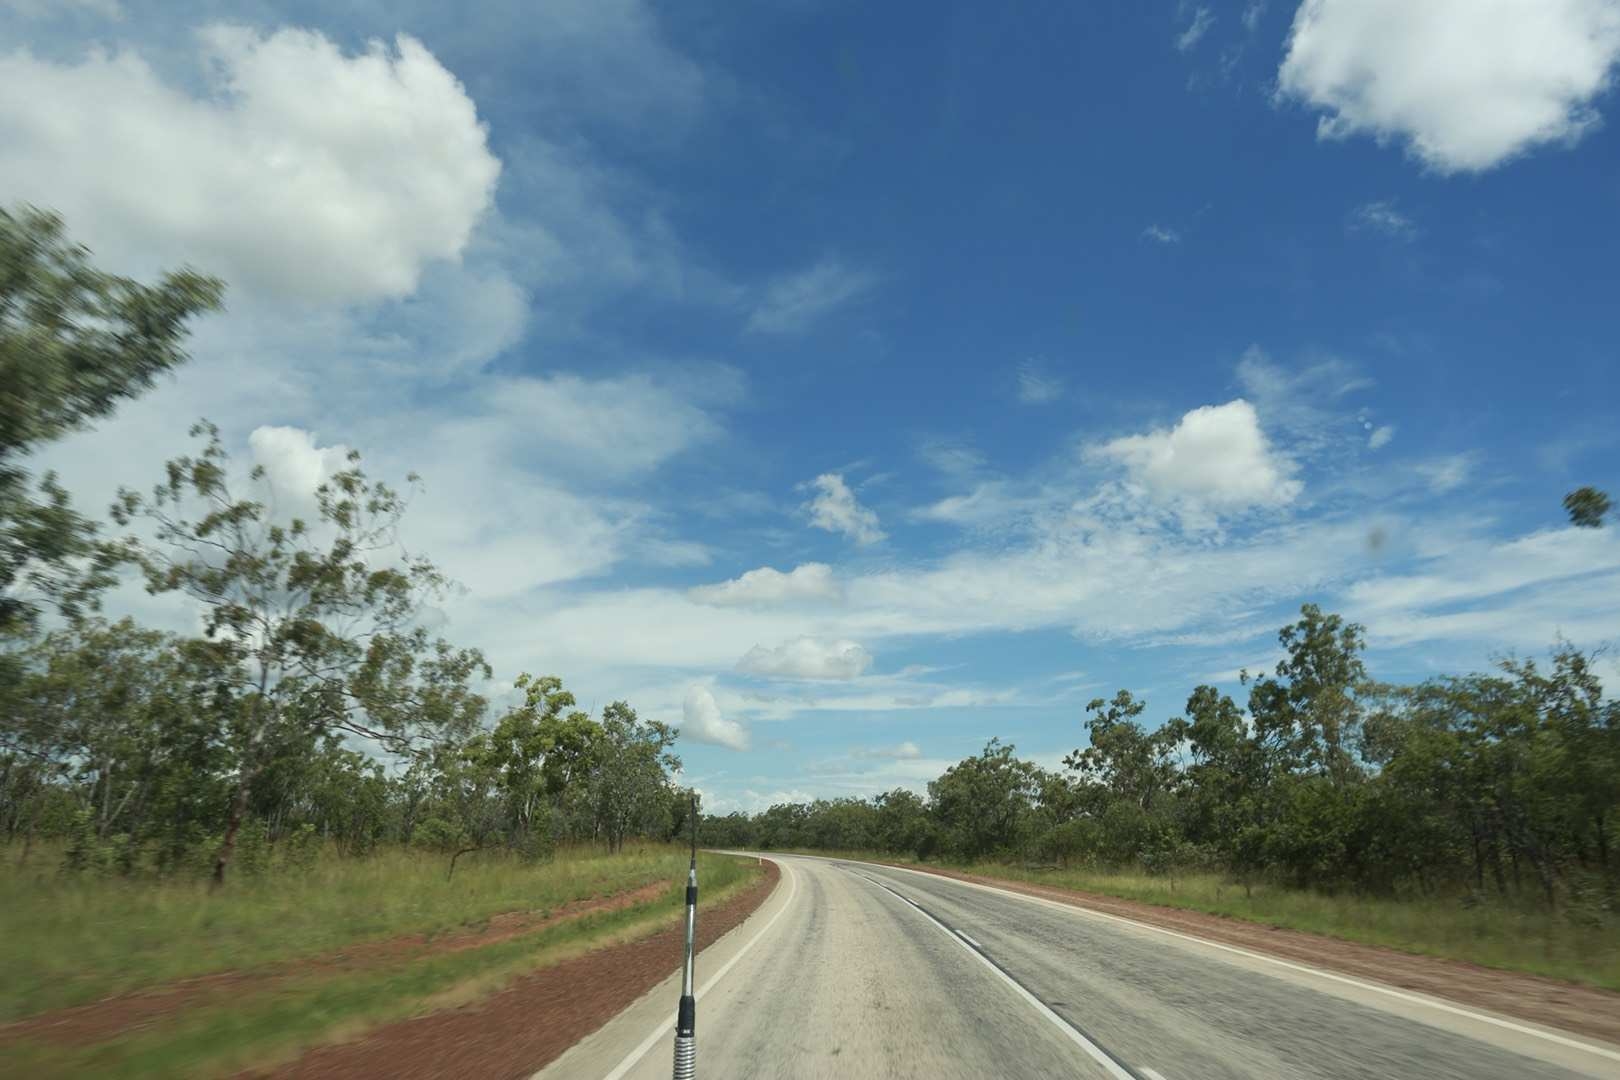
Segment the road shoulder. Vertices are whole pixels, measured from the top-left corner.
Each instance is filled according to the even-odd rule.
[[[672,1038],[675,1006],[680,992],[680,971],[673,965],[666,965],[666,975],[580,1037],[558,1055],[534,1062],[533,1080],[607,1076],[624,1060],[625,1052],[656,1031]],[[700,988],[709,982],[752,944],[762,928],[770,923],[796,895],[791,882],[784,888],[782,865],[768,858],[760,859],[768,872],[758,900],[742,917],[723,921],[704,911],[700,903],[698,921],[700,950],[696,962],[696,982]],[[651,1049],[650,1054],[669,1049],[669,1039]]]

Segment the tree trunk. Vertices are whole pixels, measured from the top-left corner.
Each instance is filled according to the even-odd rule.
[[[100,818],[96,831],[97,840],[104,839],[111,819],[111,807],[114,767],[112,761],[108,761],[103,768],[102,780],[104,785]]]
[[[223,839],[215,858],[211,879],[211,891],[223,887],[227,867],[233,854],[238,834],[250,797],[252,780],[256,770],[244,771],[240,779]]]
[[[449,866],[447,876],[447,881],[452,880],[457,861],[463,854],[472,853],[482,849],[479,847],[467,847],[458,850],[453,853]]]

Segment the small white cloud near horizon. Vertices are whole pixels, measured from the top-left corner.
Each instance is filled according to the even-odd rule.
[[[740,724],[723,716],[711,690],[700,682],[688,686],[683,703],[683,719],[680,729],[680,735],[699,742],[722,746],[739,751],[747,749],[750,743],[748,730]]]
[[[877,276],[869,271],[851,267],[836,257],[826,257],[806,269],[777,278],[768,285],[749,317],[746,326],[747,332],[781,335],[803,332],[828,313],[869,291],[877,284]]]
[[[1353,229],[1375,231],[1399,240],[1410,241],[1416,237],[1417,229],[1411,218],[1397,208],[1392,200],[1377,200],[1359,206],[1351,213],[1351,225]]]
[[[853,680],[866,673],[873,661],[872,655],[858,643],[848,640],[828,640],[802,636],[771,648],[757,644],[737,662],[736,669],[742,673],[766,677],[814,680]]]
[[[812,525],[823,530],[844,535],[860,546],[866,546],[885,539],[887,535],[880,527],[877,513],[861,505],[840,474],[823,473],[810,483],[818,494],[804,506],[810,515]]]
[[[1573,145],[1602,122],[1592,102],[1611,85],[1611,70],[1620,56],[1620,12],[1610,0],[1303,0],[1294,18],[1285,56],[1278,73],[1278,95],[1319,110],[1318,139],[1333,140],[1359,135],[1403,143],[1410,155],[1440,174],[1485,171],[1543,144]]]
[[[1215,21],[1215,15],[1208,7],[1200,6],[1194,12],[1191,22],[1177,37],[1175,43],[1177,50],[1184,53],[1193,49],[1205,36]]]
[[[1181,242],[1181,235],[1177,230],[1154,223],[1147,226],[1141,234],[1142,238],[1164,245],[1177,244]]]
[[[121,21],[125,14],[118,0],[0,0],[0,8],[6,8],[27,19],[42,19],[76,9],[113,21]]]
[[[1019,365],[1017,372],[1017,394],[1019,401],[1025,404],[1047,404],[1056,400],[1063,395],[1065,387],[1064,380],[1047,372],[1041,364],[1034,360],[1027,360]]]
[[[760,567],[746,572],[734,579],[712,585],[694,586],[687,594],[694,602],[717,607],[748,606],[765,606],[802,601],[839,599],[841,591],[830,566],[824,563],[804,563],[785,573],[770,567]]]
[[[333,305],[404,297],[414,292],[428,264],[459,259],[492,199],[502,166],[487,147],[486,130],[463,86],[419,41],[401,34],[391,46],[373,39],[360,54],[348,55],[321,33],[287,28],[269,34],[239,26],[212,25],[197,32],[197,53],[208,87],[201,95],[164,80],[138,52],[93,50],[77,61],[57,63],[18,49],[0,55],[0,84],[28,91],[0,97],[0,169],[11,197],[51,206],[73,224],[75,237],[93,248],[105,266],[142,275],[179,262],[225,277],[240,294]]]
[[[893,745],[856,748],[849,756],[858,760],[868,760],[872,759],[904,761],[917,760],[922,757],[921,748],[914,741],[906,740]]]
[[[1367,445],[1370,450],[1378,450],[1392,442],[1396,430],[1394,425],[1380,425],[1372,430],[1368,438]]]
[[[1262,430],[1254,407],[1241,397],[1222,405],[1200,407],[1185,414],[1173,428],[1120,438],[1086,450],[1087,458],[1122,464],[1131,479],[1155,496],[1188,501],[1227,510],[1283,505],[1296,499],[1304,485],[1294,477],[1295,463],[1272,447]]]

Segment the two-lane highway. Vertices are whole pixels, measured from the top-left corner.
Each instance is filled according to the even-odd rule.
[[[700,957],[697,1037],[699,1077],[1087,1077],[1148,1080],[1407,1077],[1506,1080],[1620,1077],[1620,1051],[1401,992],[1250,955],[1048,901],[905,870],[831,860],[771,856],[783,865],[782,883],[759,913]],[[539,1074],[543,1077],[663,1078],[670,1074],[670,1025],[676,998],[663,985]]]

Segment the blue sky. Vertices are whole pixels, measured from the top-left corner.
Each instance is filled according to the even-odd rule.
[[[1050,765],[1083,740],[1083,702],[1123,686],[1148,696],[1153,719],[1174,715],[1192,687],[1275,661],[1275,631],[1307,600],[1366,622],[1375,675],[1404,680],[1615,637],[1620,585],[1616,532],[1566,528],[1557,501],[1575,484],[1616,485],[1614,259],[1620,248],[1620,145],[1614,133],[1620,10],[1615,0],[1320,0],[1222,4],[650,4],[629,0],[449,5],[0,0],[0,169],[5,197],[57,207],[104,264],[138,274],[188,261],[231,281],[230,312],[198,328],[194,362],[169,384],[44,457],[95,508],[121,483],[146,483],[203,414],[295,504],[355,446],[380,474],[424,476],[406,537],[464,584],[433,616],[455,640],[484,647],[504,684],[522,670],[560,674],[589,706],[620,698],[682,726],[687,775],[718,809],[919,785],[996,734]],[[128,586],[111,606],[184,629],[193,615]]]

